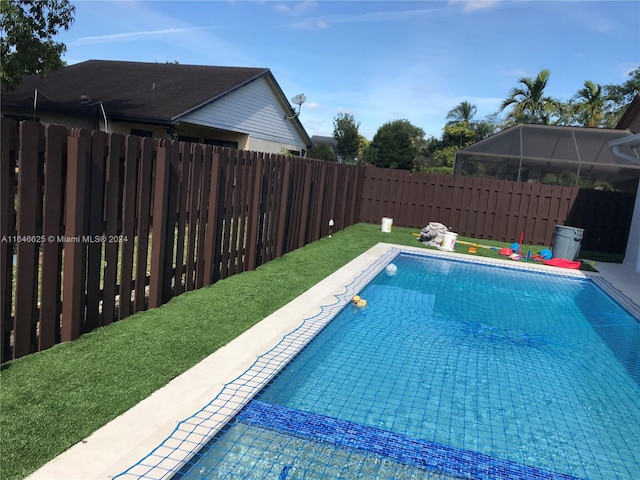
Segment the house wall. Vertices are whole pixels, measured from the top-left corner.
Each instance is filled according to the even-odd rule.
[[[279,154],[288,152],[300,152],[300,156],[306,156],[306,147],[275,141],[266,140],[258,138],[250,138],[248,147],[245,149],[249,150],[268,153],[274,153]],[[302,154],[304,150],[305,154]]]
[[[636,195],[633,215],[624,259],[624,263],[628,263],[634,267],[636,272],[640,273],[640,183]]]
[[[45,125],[63,125],[69,128],[82,128],[92,130],[100,128],[103,129],[103,123],[101,120],[98,124],[98,119],[93,117],[90,111],[87,116],[82,116],[63,114],[58,114],[46,112],[34,112],[31,110],[27,111],[18,109],[4,108],[2,110],[3,116],[15,116],[24,117],[30,119],[34,119]]]
[[[166,138],[166,126],[124,122],[109,122],[109,132],[111,133],[130,134],[133,128],[134,130],[152,131],[152,137],[162,139]],[[102,122],[100,127],[103,128]]]
[[[262,151],[269,153],[279,153],[283,146],[289,150],[307,150],[307,144],[296,127],[295,122],[284,117],[284,109],[273,89],[264,76],[236,90],[209,104],[181,118],[185,122],[221,129],[240,132],[251,136],[247,149]]]
[[[246,150],[250,149],[250,136],[247,134],[236,132],[223,130],[215,128],[209,128],[183,122],[175,127],[175,135],[192,136],[198,138],[200,142],[207,143],[207,140],[215,140],[229,142],[236,142],[238,145],[237,149]]]
[[[178,138],[178,136],[192,137],[198,141],[195,143],[206,143],[211,140],[231,142],[237,143],[237,148],[245,150],[249,148],[249,136],[245,134],[204,127],[186,123],[180,123],[174,127],[174,138]],[[159,125],[125,122],[114,122],[109,124],[110,133],[130,134],[135,130],[152,132],[152,138],[165,139],[167,135],[167,127],[163,125]]]

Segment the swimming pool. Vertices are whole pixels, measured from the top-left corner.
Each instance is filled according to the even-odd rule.
[[[234,389],[262,389],[256,400],[228,407],[239,414],[183,468],[177,478],[549,478],[631,479],[640,476],[640,391],[638,385],[638,322],[589,280],[498,267],[393,251],[382,258],[347,289],[340,300],[300,328],[318,336],[283,371],[262,369],[261,362],[283,364],[291,345],[303,345],[300,329],[258,362],[254,374],[241,380]],[[172,442],[165,442],[153,454],[122,475],[160,479],[172,469],[166,461]],[[172,444],[187,455],[203,442],[188,440],[193,432],[207,429],[211,406],[193,416]],[[369,301],[365,310],[343,305],[356,291]],[[391,261],[399,267],[396,276],[385,273],[384,266]],[[257,385],[259,377],[270,382],[266,390]]]

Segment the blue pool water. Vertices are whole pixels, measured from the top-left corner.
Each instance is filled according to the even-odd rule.
[[[419,478],[632,480],[640,478],[640,323],[591,281],[403,253],[392,260],[398,271],[393,277],[383,271],[358,294],[369,301],[364,310],[348,304],[298,356],[174,477],[183,479],[246,478],[252,479],[371,478],[388,479]]]

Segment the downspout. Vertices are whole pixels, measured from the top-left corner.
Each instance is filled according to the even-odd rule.
[[[99,102],[99,103],[103,117],[105,127],[105,131],[106,133],[110,133],[109,130],[106,113],[102,102]]]
[[[35,121],[36,115],[37,105],[38,95],[38,91],[37,87],[34,91],[34,95],[33,108],[32,120]]]

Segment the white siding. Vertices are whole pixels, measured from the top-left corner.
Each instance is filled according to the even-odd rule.
[[[306,149],[306,143],[297,130],[291,120],[285,119],[285,110],[280,102],[276,93],[271,87],[264,76],[191,113],[184,116],[181,120],[190,123],[248,134],[253,139],[265,140],[264,145],[278,144],[289,148],[294,145],[296,150]],[[250,139],[249,146],[250,150],[257,150],[256,146]],[[273,147],[268,150],[273,152]],[[255,144],[263,144],[262,141]]]
[[[282,154],[284,149],[286,151],[297,151],[302,152],[303,149],[306,153],[307,147],[305,146],[295,145],[287,143],[276,142],[262,139],[254,138],[250,138],[249,145],[245,148],[248,150],[260,152]]]

